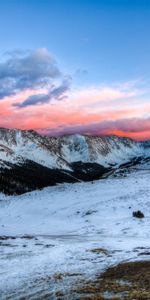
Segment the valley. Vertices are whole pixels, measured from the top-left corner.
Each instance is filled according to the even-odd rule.
[[[68,183],[46,188],[40,191],[35,191],[21,195],[15,196],[10,196],[0,195],[0,283],[1,281],[0,289],[1,299],[12,299],[16,300],[23,299],[80,299],[84,296],[93,298],[94,296],[91,291],[86,294],[82,294],[82,288],[88,281],[93,282],[108,268],[123,262],[142,261],[149,261],[150,245],[150,235],[149,231],[150,223],[150,215],[149,211],[150,203],[150,198],[149,173],[150,167],[147,163],[137,169],[126,173],[123,177],[119,174],[115,177],[102,179],[97,181],[91,182]],[[133,211],[141,210],[144,214],[144,219],[138,219],[133,217]],[[101,294],[107,299],[107,293]]]

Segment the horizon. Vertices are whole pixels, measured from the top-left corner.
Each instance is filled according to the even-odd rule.
[[[139,142],[150,141],[150,139],[146,139],[142,140],[142,139],[140,140],[129,137],[124,135],[125,136],[121,135],[111,134],[112,133],[108,134],[102,134],[98,135],[94,134],[86,134],[86,133],[84,134],[76,132],[78,133],[67,133],[63,134],[63,133],[59,135],[48,135],[39,131],[35,130],[31,128],[32,129],[26,129],[12,128],[4,127],[0,127],[0,130],[19,131],[32,131],[42,136],[48,137],[51,138],[59,138],[69,136],[80,135],[78,136],[89,137],[97,138],[108,137],[115,137],[120,138],[134,140],[132,141]]]
[[[52,136],[58,136],[76,134],[96,136],[113,135],[131,138],[138,141],[150,140],[150,72],[148,65],[150,58],[150,42],[149,38],[150,18],[150,4],[145,0],[141,1],[137,0],[99,0],[77,0],[74,4],[67,0],[43,1],[27,0],[23,1],[15,0],[2,0],[0,4],[1,17],[0,22],[1,43],[0,54],[0,127],[36,131],[43,135]]]

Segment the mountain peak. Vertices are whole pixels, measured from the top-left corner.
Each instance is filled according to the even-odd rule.
[[[33,130],[24,130],[0,128],[0,167],[1,179],[7,184],[1,183],[1,186],[8,187],[7,181],[9,177],[11,181],[10,189],[14,191],[21,185],[21,191],[31,190],[35,187],[40,187],[60,182],[71,182],[83,180],[91,180],[100,178],[101,175],[112,167],[116,167],[142,157],[149,157],[150,151],[150,144],[145,142],[144,143],[136,142],[130,139],[111,135],[98,137],[77,134],[58,137],[53,137],[43,136]]]

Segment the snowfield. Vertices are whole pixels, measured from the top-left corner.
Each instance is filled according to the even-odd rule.
[[[93,182],[73,184],[64,184],[25,194],[21,196],[6,196],[0,194],[0,299],[20,299],[23,297],[30,299],[57,299],[57,292],[62,290],[65,294],[65,299],[76,299],[70,291],[70,287],[83,278],[90,278],[94,277],[96,273],[102,272],[106,267],[127,260],[146,259],[149,257],[144,253],[144,249],[150,249],[150,168],[147,164],[146,168],[135,170],[124,177],[105,179]],[[146,217],[142,219],[133,218],[132,213],[137,210],[141,210]],[[107,250],[100,253],[90,251],[97,248],[101,248]]]

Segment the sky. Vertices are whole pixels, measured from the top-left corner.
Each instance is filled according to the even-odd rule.
[[[54,136],[77,133],[93,135],[114,134],[121,136],[127,136],[139,140],[150,139],[150,6],[150,0],[78,0],[74,1],[66,0],[0,0],[0,7],[0,127],[26,129],[33,129],[43,134]]]

